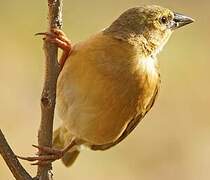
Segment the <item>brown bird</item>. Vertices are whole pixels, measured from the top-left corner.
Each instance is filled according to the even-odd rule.
[[[174,30],[185,25],[193,22],[194,20],[188,17],[159,6],[151,5],[148,6],[136,7],[128,9],[107,28],[86,40],[75,45],[71,48],[70,43],[62,31],[56,29],[50,33],[40,33],[46,35],[46,40],[58,45],[64,52],[60,62],[64,66],[59,77],[57,87],[57,111],[59,116],[63,121],[63,125],[54,132],[54,147],[60,150],[36,146],[39,150],[49,154],[36,157],[23,159],[38,161],[34,164],[41,164],[61,158],[66,166],[70,166],[79,154],[81,146],[86,146],[93,150],[105,150],[117,144],[127,137],[152,107],[158,94],[160,84],[159,63],[156,57],[168,40]]]

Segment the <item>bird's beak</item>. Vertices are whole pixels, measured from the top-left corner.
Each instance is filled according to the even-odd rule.
[[[187,16],[183,15],[179,13],[174,13],[174,16],[173,23],[172,23],[170,28],[173,30],[174,30],[181,27],[191,23],[194,22],[194,19],[191,18]]]

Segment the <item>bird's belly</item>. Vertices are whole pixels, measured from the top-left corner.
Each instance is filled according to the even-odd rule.
[[[65,125],[73,135],[84,140],[89,144],[93,144],[97,145],[110,143],[118,139],[123,132],[130,121],[139,113],[145,110],[153,95],[155,87],[155,83],[144,82],[143,85],[140,79],[130,77],[126,80],[115,81],[108,78],[95,77],[95,80],[89,81],[88,79],[84,80],[90,83],[85,84],[72,78],[65,82],[65,81],[59,86],[57,96],[57,107],[59,116],[63,120]]]

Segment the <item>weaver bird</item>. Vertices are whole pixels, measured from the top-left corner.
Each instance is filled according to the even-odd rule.
[[[122,14],[107,28],[96,34],[84,41],[76,44],[72,47],[65,35],[61,30],[54,29],[51,33],[39,33],[46,35],[45,39],[55,44],[63,50],[63,54],[60,63],[63,67],[58,79],[57,88],[57,110],[59,117],[63,120],[63,124],[54,133],[54,146],[57,150],[45,147],[35,146],[41,151],[48,154],[30,159],[38,162],[34,164],[41,164],[61,158],[66,166],[70,166],[74,162],[80,151],[80,146],[86,146],[93,150],[106,150],[122,141],[137,125],[151,108],[153,106],[159,90],[160,84],[159,63],[156,57],[168,40],[174,30],[185,25],[193,22],[194,20],[188,17],[159,6],[153,5],[137,7],[128,9]]]

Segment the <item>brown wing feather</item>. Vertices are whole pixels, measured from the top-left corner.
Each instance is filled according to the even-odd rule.
[[[114,146],[119,143],[131,133],[134,129],[147,113],[152,107],[153,106],[157,96],[159,89],[160,82],[158,83],[157,84],[156,89],[155,89],[153,97],[152,97],[150,102],[147,107],[145,111],[139,114],[134,118],[131,121],[128,125],[127,127],[120,137],[114,142],[102,145],[91,145],[90,149],[91,148],[93,150],[105,150],[110,148]]]

